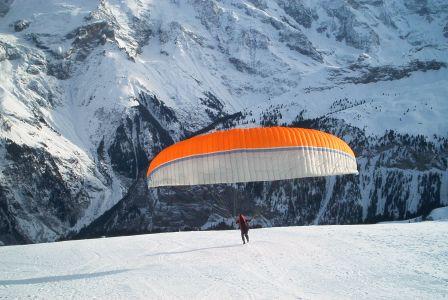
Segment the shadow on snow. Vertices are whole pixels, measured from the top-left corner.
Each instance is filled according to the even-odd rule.
[[[51,276],[41,277],[22,279],[0,280],[0,285],[20,285],[35,284],[55,282],[68,281],[86,279],[117,274],[125,272],[130,271],[130,269],[123,269],[119,270],[107,271],[101,272],[89,273],[77,274],[67,275]]]
[[[243,245],[241,244],[233,244],[231,245],[227,245],[210,247],[206,247],[194,249],[187,250],[181,251],[164,252],[160,252],[147,255],[148,256],[152,256],[169,255],[187,253],[194,252],[212,249],[221,249],[228,248],[239,247]]]

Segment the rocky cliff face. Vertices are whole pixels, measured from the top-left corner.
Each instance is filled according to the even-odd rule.
[[[255,217],[259,226],[366,223],[408,218],[429,213],[431,209],[448,204],[447,153],[447,49],[446,30],[448,7],[443,1],[318,1],[258,0],[236,1],[199,0],[183,1],[78,1],[71,3],[56,1],[16,1],[0,1],[0,242],[7,244],[50,241],[65,238],[192,229],[229,228],[234,212],[242,210]],[[273,182],[147,190],[144,175],[149,161],[163,148],[181,139],[216,129],[260,125],[266,126],[279,125],[316,128],[338,135],[352,146],[358,157],[360,175]]]

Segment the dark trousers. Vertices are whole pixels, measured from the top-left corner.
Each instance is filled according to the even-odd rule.
[[[245,242],[246,244],[245,237],[248,243],[249,241],[248,231],[241,231],[241,236],[243,241],[243,245]]]

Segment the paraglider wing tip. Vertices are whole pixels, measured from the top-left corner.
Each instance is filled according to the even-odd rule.
[[[149,188],[153,188],[154,187],[152,183],[152,181],[150,177],[147,177],[147,187]]]

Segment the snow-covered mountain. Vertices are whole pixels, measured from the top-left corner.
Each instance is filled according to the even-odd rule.
[[[86,226],[80,236],[173,230],[195,227],[208,228],[229,226],[233,209],[259,216],[259,225],[340,224],[402,219],[428,214],[433,208],[448,205],[448,100],[448,4],[444,1],[404,1],[182,0],[105,0],[101,1],[1,0],[0,7],[0,239],[5,244],[56,240],[67,235],[72,236]],[[143,175],[149,160],[165,146],[184,138],[221,127],[286,125],[317,128],[336,134],[351,144],[358,157],[360,176],[350,176],[210,187],[147,189]]]

